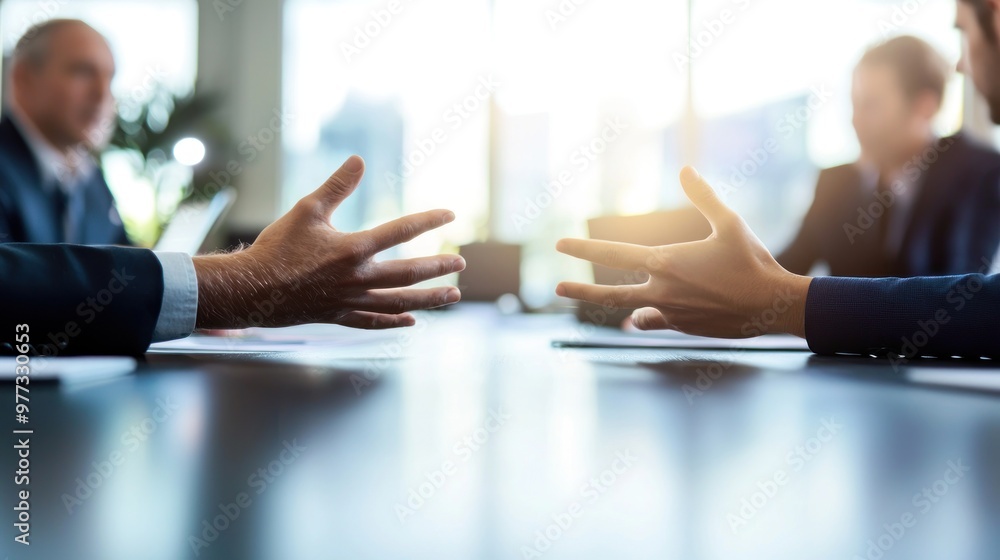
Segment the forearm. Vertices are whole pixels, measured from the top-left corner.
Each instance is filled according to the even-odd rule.
[[[274,311],[274,307],[284,300],[285,295],[278,290],[271,288],[269,279],[262,277],[252,255],[244,251],[234,253],[195,257],[193,261],[198,283],[198,301],[196,327],[203,329],[238,329],[262,325]]]
[[[786,312],[780,314],[775,332],[790,334],[804,338],[806,337],[806,313],[808,296],[813,278],[805,276],[791,275],[785,282],[787,292],[791,295],[789,307]]]

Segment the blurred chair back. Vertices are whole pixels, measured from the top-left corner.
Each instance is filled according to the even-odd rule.
[[[460,247],[459,253],[466,261],[467,265],[464,271],[459,274],[458,285],[462,293],[462,301],[486,301],[493,302],[505,294],[520,295],[521,278],[520,274],[521,264],[521,245],[495,242],[479,242]]]
[[[677,210],[661,211],[641,215],[625,216],[607,216],[594,218],[588,221],[588,230],[591,239],[596,239],[650,246],[654,246],[695,241],[707,238],[711,233],[710,225],[697,209],[690,207]],[[632,313],[633,309],[614,310],[610,313],[598,305],[581,302],[577,312],[578,319],[584,322],[616,327]],[[605,285],[635,284],[645,282],[648,277],[593,264],[595,283]]]

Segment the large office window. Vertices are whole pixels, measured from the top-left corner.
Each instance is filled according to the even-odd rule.
[[[358,153],[366,159],[368,169],[363,184],[334,217],[334,226],[352,229],[367,227],[410,211],[443,207],[454,209],[462,218],[446,239],[432,234],[417,241],[413,251],[439,250],[442,243],[473,238],[487,216],[488,125],[493,85],[490,50],[489,6],[487,0],[335,2],[312,0],[288,0],[285,7],[284,74],[283,102],[285,110],[296,117],[284,133],[284,187],[281,197],[285,208],[318,186],[349,154]]]
[[[108,39],[115,57],[116,69],[112,90],[121,112],[135,111],[157,94],[188,95],[193,91],[197,69],[197,0],[56,0],[40,2],[36,0],[4,0],[0,6],[0,33],[5,59],[11,55],[17,41],[31,25],[50,19],[77,18],[86,21]],[[141,243],[152,243],[158,234],[158,218],[152,214],[156,208],[175,203],[191,178],[190,170],[181,166],[172,167],[164,176],[146,177],[135,155],[112,150],[103,155],[103,167],[119,209],[133,239]],[[156,200],[157,196],[168,196],[170,201]],[[166,188],[157,181],[167,181],[172,185]]]
[[[891,36],[907,33],[926,38],[954,62],[960,52],[952,2],[883,3],[866,0],[826,3],[785,0],[734,0],[571,2],[524,0],[344,1],[290,0],[286,1],[284,104],[292,114],[303,115],[285,136],[284,207],[315,186],[349,153],[361,153],[369,160],[369,176],[334,224],[359,228],[411,211],[440,206],[454,207],[460,218],[446,233],[430,235],[413,252],[433,250],[488,238],[525,245],[523,296],[533,305],[547,302],[558,279],[589,277],[587,265],[553,256],[552,246],[560,236],[585,235],[585,219],[603,214],[644,212],[686,204],[676,176],[682,164],[695,163],[727,196],[771,248],[778,251],[789,240],[811,200],[817,169],[855,159],[858,149],[851,124],[850,87],[852,68],[865,49]],[[953,79],[937,128],[943,135],[961,125],[962,79]],[[754,161],[755,153],[772,137],[780,148],[764,161]]]
[[[559,236],[584,233],[585,219],[598,212],[653,210],[662,203],[663,176],[675,175],[681,161],[667,148],[678,143],[667,136],[667,128],[681,117],[685,79],[668,70],[670,41],[684,28],[686,9],[683,3],[636,0],[576,4],[525,0],[343,1],[290,0],[286,2],[284,104],[291,113],[305,115],[285,135],[285,208],[318,183],[350,152],[362,153],[369,163],[369,173],[359,191],[333,222],[340,227],[362,227],[408,212],[435,207],[452,207],[460,217],[447,233],[425,236],[414,252],[489,238],[525,243],[525,296],[533,303],[545,303],[561,271],[551,266],[552,245]],[[576,276],[586,276],[587,268],[576,263]]]

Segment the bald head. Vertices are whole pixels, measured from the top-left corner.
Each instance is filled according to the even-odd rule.
[[[110,85],[115,69],[114,60],[107,42],[101,34],[82,21],[67,19],[48,20],[30,28],[17,43],[12,61],[11,86],[13,101],[21,110],[22,116],[31,122],[53,146],[64,151],[95,144],[98,140],[107,136],[105,130],[113,113],[113,100],[110,93]]]

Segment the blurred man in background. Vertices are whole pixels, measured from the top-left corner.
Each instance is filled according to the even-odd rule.
[[[900,36],[873,48],[862,57],[854,72],[852,99],[854,110],[853,124],[863,153],[857,162],[821,171],[814,201],[794,241],[776,260],[792,273],[807,274],[816,263],[826,263],[832,276],[899,277],[959,274],[978,271],[983,258],[995,255],[1000,240],[1000,153],[961,134],[938,139],[933,132],[933,120],[940,109],[950,71],[944,59],[927,43],[914,37]]]
[[[807,339],[810,349],[819,354],[843,353],[888,356],[895,367],[919,356],[1000,358],[1000,274],[986,275],[993,266],[988,252],[982,255],[976,272],[960,276],[901,278],[812,278],[787,271],[776,260],[739,216],[725,205],[705,179],[692,168],[683,169],[680,180],[688,196],[712,225],[713,234],[703,241],[651,247],[596,240],[563,239],[557,244],[558,251],[610,267],[649,274],[649,281],[640,285],[599,286],[564,281],[557,286],[557,295],[599,304],[606,308],[640,308],[632,314],[632,323],[641,330],[670,329],[690,334],[726,338],[747,338],[768,333],[788,333]],[[958,0],[956,24],[965,41],[960,68],[968,74],[989,105],[993,122],[1000,125],[1000,0]],[[1000,189],[995,181],[989,188]]]
[[[0,122],[0,242],[72,243],[83,244],[129,244],[107,183],[92,154],[104,145],[115,128],[114,109],[110,86],[115,70],[114,60],[106,39],[82,21],[58,19],[34,27],[19,40],[12,61],[10,89]]]

